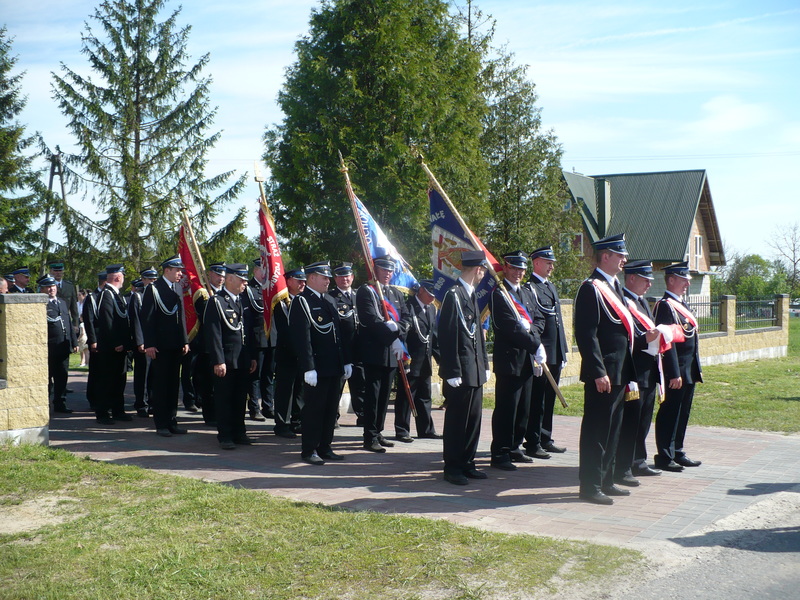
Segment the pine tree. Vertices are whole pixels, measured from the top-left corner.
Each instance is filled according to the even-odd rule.
[[[216,110],[209,109],[209,78],[201,75],[209,60],[208,53],[192,64],[186,50],[190,27],[178,27],[179,8],[162,21],[158,17],[167,0],[108,0],[101,3],[91,18],[100,29],[97,35],[88,22],[82,40],[82,52],[87,56],[93,75],[85,77],[61,63],[62,76],[54,75],[53,93],[81,150],[72,162],[103,216],[96,223],[105,234],[108,253],[137,267],[174,250],[180,201],[191,211],[196,234],[201,241],[209,235],[209,229],[225,204],[234,199],[244,186],[244,174],[227,187],[233,171],[205,178],[206,154],[219,139],[220,133],[208,134]],[[225,228],[235,233],[235,225]]]
[[[471,226],[480,235],[488,213],[486,192],[487,170],[479,148],[483,103],[479,81],[480,57],[460,36],[443,0],[326,0],[311,16],[309,34],[296,44],[297,61],[290,69],[278,100],[286,117],[280,125],[267,131],[265,160],[271,168],[270,200],[280,233],[288,238],[288,249],[295,258],[305,261],[324,258],[357,260],[360,256],[353,218],[344,191],[337,150],[346,157],[355,191],[407,260],[424,271],[430,269],[430,242],[426,177],[409,151],[409,143],[415,143]]]
[[[25,106],[26,102],[20,90],[23,73],[11,74],[18,59],[12,55],[12,44],[5,27],[0,30],[0,254],[4,267],[11,267],[17,261],[26,261],[37,253],[39,236],[32,225],[40,213],[41,198],[34,188],[35,177],[31,169],[32,157],[24,153],[33,144],[33,136],[25,136],[25,128],[16,119]]]

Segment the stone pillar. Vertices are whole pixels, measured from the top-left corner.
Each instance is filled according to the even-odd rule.
[[[719,315],[720,313],[720,330],[728,336],[735,336],[736,316],[736,296],[732,295],[722,295],[720,298]]]
[[[45,306],[47,299],[46,294],[0,294],[0,442],[10,441],[14,443],[23,442],[49,444],[49,413],[46,312]]]
[[[788,336],[789,316],[789,312],[790,296],[787,294],[776,294],[776,301],[775,313],[776,317],[776,325],[782,329],[786,329]]]

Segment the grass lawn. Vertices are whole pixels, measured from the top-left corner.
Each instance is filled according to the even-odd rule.
[[[738,363],[703,367],[704,383],[697,385],[689,425],[713,426],[793,433],[800,432],[800,318],[791,318],[788,354],[785,358],[749,361]],[[561,388],[570,407],[564,410],[556,401],[556,413],[581,417],[583,408],[583,383]],[[488,396],[484,406],[493,407],[495,398]]]
[[[430,598],[531,598],[556,593],[567,582],[578,582],[641,567],[641,555],[632,551],[591,544],[485,532],[440,521],[365,512],[353,512],[271,497],[261,492],[153,473],[136,467],[114,465],[78,458],[65,451],[38,446],[0,447],[0,525],[6,533],[14,525],[33,519],[30,530],[0,534],[0,598],[33,598],[94,600],[214,598],[331,599],[371,597],[415,599]]]

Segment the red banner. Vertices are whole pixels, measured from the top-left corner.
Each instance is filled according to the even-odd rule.
[[[194,338],[197,333],[198,327],[198,321],[194,305],[194,302],[198,294],[204,289],[200,281],[197,268],[187,240],[184,226],[181,225],[179,236],[178,252],[184,265],[183,279],[181,281],[183,292],[183,305],[185,326],[190,341]]]
[[[265,334],[269,337],[271,329],[273,310],[277,303],[288,296],[281,254],[275,230],[274,221],[268,207],[261,200],[259,213],[260,235],[259,247],[261,256],[261,264],[266,270],[265,281],[261,289],[264,305]]]

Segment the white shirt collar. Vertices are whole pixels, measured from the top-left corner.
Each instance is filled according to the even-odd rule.
[[[675,294],[668,290],[665,290],[665,293],[668,294],[680,302],[683,302],[683,299],[679,296]]]
[[[225,286],[223,286],[223,288],[227,293],[230,296],[235,299],[239,298],[238,297],[238,295],[232,292]]]
[[[610,284],[614,287],[614,284],[618,282],[618,281],[615,276],[612,276],[608,274],[602,270],[598,267],[596,269],[608,282]]]
[[[472,296],[474,292],[474,287],[463,280],[463,279],[459,277],[458,282],[460,282],[467,292],[468,296]]]
[[[322,296],[323,295],[319,292],[313,289],[314,288],[307,287],[307,289],[313,293],[317,298],[321,298]]]
[[[352,289],[349,289],[345,290],[337,286],[337,288],[341,293],[346,294],[350,294],[352,293]]]
[[[508,279],[504,279],[505,284],[515,292],[519,292],[520,285],[518,284],[516,285],[509,281]]]
[[[532,271],[531,274],[532,277],[536,277],[539,281],[543,283],[548,281],[548,279],[546,278],[544,278],[537,274],[536,272]]]

